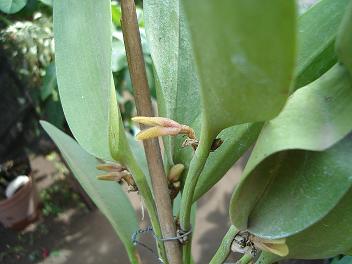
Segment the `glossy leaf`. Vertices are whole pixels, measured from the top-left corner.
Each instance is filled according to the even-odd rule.
[[[298,48],[297,57],[295,89],[299,88],[315,80],[332,67],[337,62],[335,51],[335,40],[338,30],[341,21],[345,10],[348,4],[349,0],[322,0],[319,1],[305,13],[298,18],[298,30],[297,34]]]
[[[295,60],[296,38],[296,22],[295,1],[289,1],[232,0],[224,1],[220,6],[217,2],[200,0],[190,1],[183,2],[190,29],[193,49],[201,86],[201,91],[203,118],[203,125],[207,126],[206,130],[211,134],[216,134],[224,128],[243,123],[268,120],[277,115],[282,108],[288,96],[292,79]]]
[[[138,263],[135,248],[131,240],[131,235],[138,229],[138,225],[135,212],[128,198],[120,186],[116,183],[97,180],[96,176],[102,173],[96,169],[96,165],[99,163],[96,158],[86,152],[71,138],[50,124],[42,121],[41,124],[46,131],[58,146],[62,154],[73,173],[82,186],[98,207],[107,218],[124,244],[132,263]]]
[[[346,9],[345,14],[341,23],[337,37],[336,42],[336,51],[339,58],[339,61],[345,65],[349,70],[352,75],[352,1],[350,1],[350,3]]]
[[[82,2],[73,0],[62,0],[58,1],[54,1],[54,28],[56,55],[56,67],[59,90],[62,104],[67,121],[73,134],[82,147],[92,154],[100,158],[107,159],[111,159],[109,151],[108,138],[108,117],[110,97],[111,79],[111,15],[110,0],[104,0],[99,1],[91,0],[86,0],[83,5]]]
[[[320,180],[326,182],[332,178],[327,177],[332,173],[331,168],[314,166],[304,160],[309,158],[299,155],[285,165],[284,161],[292,157],[282,151],[300,149],[316,151],[327,149],[346,136],[352,128],[352,107],[350,103],[352,99],[351,79],[346,69],[342,66],[337,65],[316,81],[297,91],[292,95],[284,109],[278,117],[268,122],[263,129],[245,169],[242,179],[231,200],[230,212],[231,220],[237,228],[242,230],[247,228],[259,236],[271,238],[277,238],[296,233],[321,219],[327,212],[333,208],[349,187],[347,183],[341,187],[340,183],[330,184],[334,189],[329,196],[323,191],[317,191],[324,186],[317,184]],[[304,193],[309,191],[306,196],[316,197],[305,202]],[[315,204],[317,197],[323,201],[321,207]],[[318,174],[308,179],[304,172]],[[290,209],[290,205],[298,206],[299,210]],[[269,207],[277,213],[268,214]],[[258,201],[263,201],[263,205],[257,207]],[[339,167],[338,159],[335,166],[337,171]],[[280,185],[280,188],[275,189],[276,184]],[[281,213],[286,209],[287,213]],[[272,220],[271,225],[267,222]]]
[[[17,12],[21,10],[26,4],[28,0],[1,0],[0,3],[0,11],[1,11],[8,14],[12,14]]]

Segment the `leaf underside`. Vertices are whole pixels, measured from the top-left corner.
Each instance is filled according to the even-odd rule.
[[[57,145],[70,168],[81,185],[100,210],[105,215],[124,244],[132,263],[135,263],[135,248],[131,240],[131,234],[137,230],[138,230],[138,225],[135,211],[126,195],[119,184],[112,182],[101,181],[96,179],[96,176],[102,173],[96,169],[96,165],[99,163],[96,158],[86,152],[71,138],[50,124],[42,120],[41,124],[46,131]]]
[[[66,119],[73,134],[82,147],[91,154],[103,159],[111,160],[109,149],[108,136],[108,117],[110,101],[111,77],[111,12],[109,0],[88,0],[83,3],[73,0],[54,1],[53,15],[54,19],[54,26],[56,65],[57,77],[60,96]]]

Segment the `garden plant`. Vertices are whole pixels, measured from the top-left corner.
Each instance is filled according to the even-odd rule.
[[[347,0],[322,0],[304,13],[298,16],[295,0],[143,0],[146,35],[153,63],[157,97],[158,117],[154,117],[134,2],[133,0],[121,0],[121,23],[128,63],[138,114],[133,120],[141,125],[142,130],[135,138],[125,131],[117,103],[114,80],[112,74],[112,17],[110,0],[53,0],[56,73],[60,97],[66,119],[76,141],[44,120],[42,126],[56,143],[71,169],[83,187],[110,222],[124,245],[131,263],[143,263],[143,255],[139,254],[136,244],[140,233],[151,232],[156,241],[157,263],[193,263],[191,243],[193,230],[192,217],[196,212],[196,201],[219,181],[233,164],[248,150],[254,146],[239,183],[235,188],[229,206],[230,227],[212,260],[213,264],[225,262],[231,251],[243,253],[240,263],[248,263],[254,259],[258,263],[271,263],[286,259],[316,259],[352,254],[352,139],[349,134],[352,129],[352,4]],[[140,231],[137,217],[126,192],[114,181],[128,185],[129,192],[139,192],[151,221],[151,228]],[[161,136],[163,141],[162,152],[158,141]],[[138,140],[143,142],[144,150]]]

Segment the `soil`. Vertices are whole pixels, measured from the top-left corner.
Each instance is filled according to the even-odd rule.
[[[0,263],[9,264],[16,264],[39,263],[43,264],[76,263],[104,263],[108,264],[119,263],[128,263],[127,256],[120,241],[103,215],[97,209],[89,210],[76,195],[73,199],[71,194],[67,200],[67,193],[74,191],[67,184],[68,173],[56,153],[45,156],[34,156],[30,159],[34,177],[41,192],[41,196],[44,201],[40,220],[32,224],[22,231],[18,232],[6,229],[0,226]],[[229,225],[227,214],[227,206],[230,195],[241,171],[240,166],[234,166],[222,181],[203,198],[198,203],[195,233],[193,242],[194,246],[194,260],[198,263],[208,263],[225,233]],[[144,263],[157,263],[155,256],[143,247],[138,247]],[[136,194],[131,194],[133,204],[141,217],[139,199]],[[62,190],[58,193],[52,192],[52,196],[49,200],[43,193],[47,194],[49,190],[57,189],[57,185]],[[153,242],[148,235],[142,241],[153,248]],[[143,228],[149,224],[145,221],[140,221]]]
[[[121,243],[108,222],[98,209],[89,210],[77,193],[73,190],[71,177],[57,153],[53,152],[48,155],[31,156],[30,161],[42,200],[42,214],[39,220],[22,231],[18,232],[0,227],[0,264],[28,264],[32,263],[43,264],[91,264],[95,263],[112,264],[118,264],[130,263]],[[193,243],[193,255],[195,262],[200,264],[208,263],[229,227],[227,208],[232,191],[241,173],[243,162],[240,161],[227,173],[223,179],[198,202],[196,222]],[[144,263],[158,263],[156,257],[149,251],[139,245],[139,251]],[[139,199],[136,194],[130,194],[132,202],[141,220],[141,212]],[[147,236],[141,239],[146,244],[153,248],[153,240]],[[231,255],[227,263],[234,263],[238,256]],[[149,224],[145,221],[141,221],[141,227],[145,227]],[[302,260],[294,263],[304,263]],[[323,263],[321,262],[306,262],[308,263]]]

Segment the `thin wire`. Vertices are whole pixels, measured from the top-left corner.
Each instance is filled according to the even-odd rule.
[[[160,241],[171,241],[178,240],[182,243],[186,242],[187,240],[188,239],[184,240],[185,236],[187,239],[189,234],[190,235],[192,232],[192,227],[190,230],[186,232],[182,230],[180,230],[177,232],[179,235],[174,237],[164,238],[160,238],[155,235],[153,231],[153,234],[154,238]]]
[[[147,233],[151,233],[155,240],[164,241],[172,241],[177,240],[181,242],[179,243],[184,243],[188,240],[188,236],[192,233],[192,228],[188,231],[186,232],[182,230],[177,230],[178,235],[174,237],[162,238],[158,238],[160,237],[156,236],[151,226],[146,227],[148,228],[138,230],[133,233],[131,238],[134,245],[139,245],[145,248],[158,258],[159,262],[159,263],[164,264],[164,261],[158,256],[154,250],[147,245],[142,242],[139,241],[137,237],[142,234]]]

